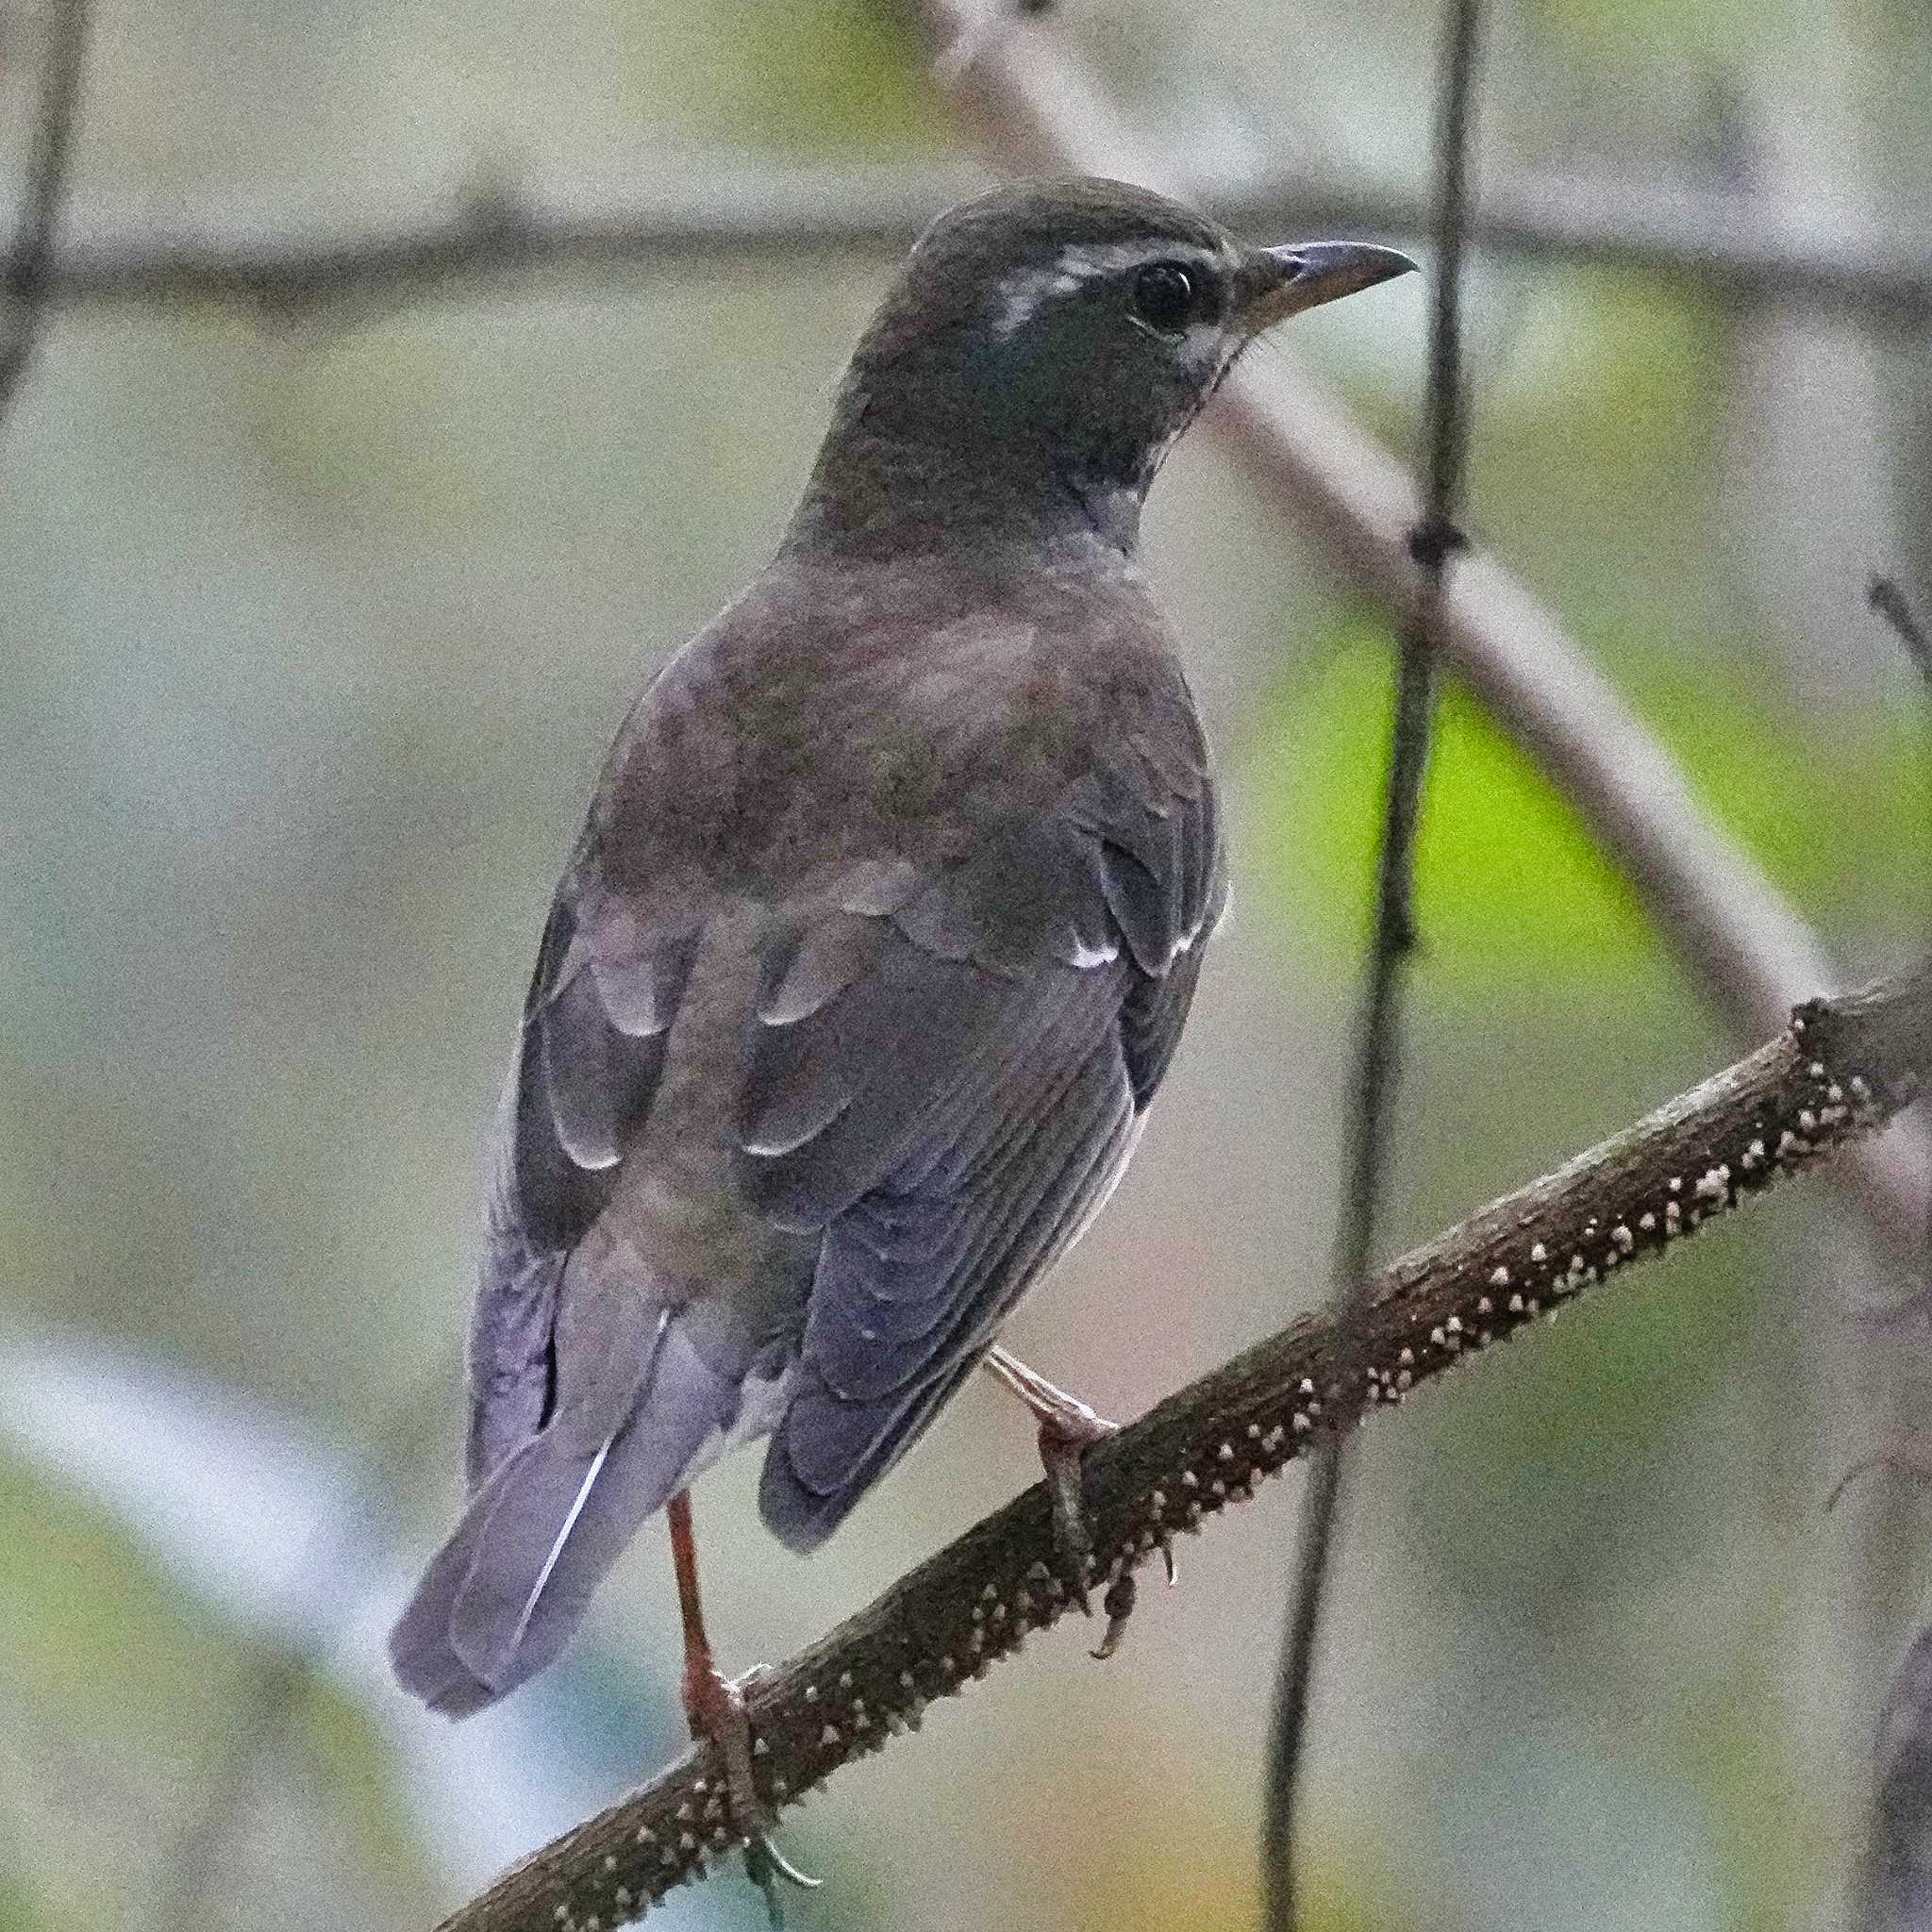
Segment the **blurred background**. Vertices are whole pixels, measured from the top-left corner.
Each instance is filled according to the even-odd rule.
[[[405,1703],[385,1674],[382,1633],[458,1498],[459,1348],[478,1224],[477,1158],[554,877],[627,693],[764,559],[804,476],[848,343],[893,266],[893,245],[735,247],[256,304],[97,284],[58,303],[0,454],[0,1927],[425,1926],[508,1862],[682,1749],[675,1609],[661,1519],[639,1540],[567,1660],[492,1714],[454,1728]],[[1921,1343],[1853,1319],[1896,1292],[1843,1198],[1812,1183],[1678,1254],[1365,1433],[1309,1770],[1309,1891],[1318,1931],[1839,1925],[1869,1806],[1871,1739],[1884,1683],[1926,1598],[1927,1504],[1883,1476],[1825,1515],[1828,1487],[1932,1389]],[[1558,608],[1857,980],[1901,958],[1926,919],[1925,708],[1895,641],[1862,606],[1871,570],[1932,585],[1932,366],[1924,313],[1536,253],[1484,252],[1470,285],[1474,528]],[[761,196],[766,178],[943,199],[980,178],[916,18],[887,0],[97,1],[73,182],[71,236],[391,232],[542,183],[583,201]],[[1137,1166],[1110,1211],[1011,1331],[1024,1357],[1122,1418],[1323,1296],[1390,684],[1386,625],[1236,472],[1209,429],[1176,453],[1148,515],[1149,568],[1176,612],[1232,800],[1236,907]],[[791,1907],[804,1928],[1249,1926],[1260,1768],[1299,1474],[1184,1547],[1106,1668],[1065,1628],[786,1821],[785,1843],[827,1887]],[[1389,1246],[1407,1245],[1691,1083],[1735,1052],[1559,796],[1452,690],[1426,809],[1413,1030]],[[1725,194],[1756,223],[1932,249],[1932,21],[1900,1],[1512,0],[1492,9],[1479,137],[1488,183],[1582,182],[1616,215]],[[1056,23],[1210,203],[1257,181],[1319,180],[1424,207],[1439,16],[1432,5],[1068,0]],[[701,1484],[712,1624],[728,1669],[787,1656],[1036,1474],[1019,1412],[975,1384],[825,1552],[801,1562],[758,1529],[750,1457]],[[1420,277],[1297,324],[1283,343],[1403,451],[1416,440],[1425,290]],[[0,178],[17,202],[49,13],[0,3]],[[663,1908],[666,1925],[755,1928],[763,1907],[735,1867]]]

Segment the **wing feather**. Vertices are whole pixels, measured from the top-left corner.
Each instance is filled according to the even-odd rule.
[[[1173,1051],[1224,888],[1206,750],[1178,673],[1145,647],[1148,610],[1137,596],[1121,606],[1132,636],[1114,651],[1099,620],[1085,658],[1035,648],[1037,626],[971,623],[930,636],[916,604],[896,632],[852,636],[843,601],[824,614],[824,661],[769,656],[783,612],[758,594],[674,662],[633,714],[547,922],[502,1107],[472,1349],[471,1505],[395,1633],[399,1674],[439,1708],[479,1708],[555,1655],[641,1520],[734,1441],[772,1433],[759,1495],[766,1521],[799,1548],[819,1542],[920,1434],[988,1348],[1019,1296],[1076,1238],[1117,1178]],[[885,749],[864,733],[884,715]]]
[[[1131,774],[1093,777],[1051,818],[982,841],[969,862],[928,877],[860,938],[840,924],[791,942],[761,1008],[741,1111],[747,1194],[786,1226],[823,1230],[800,1351],[801,1375],[768,1458],[761,1497],[768,1522],[801,1548],[821,1540],[930,1420],[936,1401],[987,1348],[1017,1298],[1083,1227],[1125,1160],[1134,1121],[1165,1074],[1199,973],[1200,944],[1224,896],[1210,786],[1192,759],[1172,753]]]
[[[697,936],[689,923],[648,931],[615,898],[599,891],[580,862],[567,874],[554,901],[525,1008],[516,1053],[497,1127],[486,1243],[471,1329],[468,1470],[473,1488],[542,1425],[554,1406],[556,1374],[553,1337],[563,1268],[619,1185],[623,1151],[650,1110],[663,1072],[667,1034],[681,1000]]]
[[[950,1391],[984,1353],[1014,1301],[1074,1239],[1116,1173],[1130,1142],[1134,1107],[1116,1047],[1111,1058],[1097,1053],[1042,1129],[1020,1142],[1012,1167],[995,1170],[959,1208],[955,1232],[962,1241],[940,1251],[942,1277],[916,1254],[878,1255],[831,1230],[814,1289],[800,1384],[769,1452],[759,1491],[762,1513],[778,1535],[793,1547],[811,1548],[833,1530],[871,1485],[911,1443],[937,1410],[936,1393]],[[918,1311],[919,1327],[907,1337],[865,1336],[853,1312],[883,1306]]]

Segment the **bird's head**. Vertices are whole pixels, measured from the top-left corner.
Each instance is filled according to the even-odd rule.
[[[989,192],[941,216],[916,245],[855,352],[793,541],[924,545],[955,533],[1082,534],[1130,549],[1141,501],[1161,459],[1251,341],[1282,319],[1415,268],[1397,251],[1351,242],[1249,248],[1210,219],[1147,191],[1107,179],[1028,182]]]

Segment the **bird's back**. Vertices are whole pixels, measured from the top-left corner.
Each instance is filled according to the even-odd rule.
[[[443,1708],[474,1708],[547,1661],[636,1525],[737,1441],[771,1433],[760,1506],[774,1530],[799,1548],[820,1541],[909,1444],[989,1346],[1014,1302],[1078,1233],[1117,1176],[1172,1048],[1224,888],[1206,745],[1161,620],[1131,565],[1077,551],[1043,570],[963,572],[936,556],[894,575],[785,556],[655,678],[626,718],[549,917],[501,1117],[488,1244],[472,1333],[471,1510],[397,1635],[399,1669]]]
[[[1134,565],[1141,503],[1163,459],[1254,336],[1291,313],[1400,273],[1407,258],[1357,243],[1254,250],[1197,213],[1118,181],[1016,184],[950,211],[917,244],[854,349],[813,470],[774,565],[653,683],[625,722],[549,915],[504,1103],[472,1349],[471,1500],[391,1640],[404,1684],[447,1711],[478,1708],[549,1661],[638,1524],[737,1440],[769,1435],[759,1502],[767,1524],[799,1549],[829,1535],[988,1351],[1015,1301],[1077,1236],[1120,1174],[1175,1044],[1224,886],[1207,750],[1163,623]]]

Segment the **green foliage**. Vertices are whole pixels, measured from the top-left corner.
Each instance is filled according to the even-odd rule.
[[[310,1675],[303,1687],[293,1741],[306,1745],[341,1824],[354,1836],[358,1867],[399,1889],[405,1896],[430,1896],[435,1889],[421,1842],[410,1825],[409,1815],[397,1805],[398,1768],[368,1704],[351,1699],[332,1684]]]
[[[165,1571],[108,1515],[0,1458],[0,1547],[35,1552],[35,1562],[0,1565],[0,1674],[29,1717],[24,1760],[48,1770],[47,1792],[20,1793],[21,1833],[32,1854],[21,1881],[45,1895],[12,1889],[0,1872],[0,1932],[69,1924],[61,1904],[89,1845],[111,1831],[117,1856],[88,1873],[90,1885],[124,1890],[109,1903],[92,1895],[91,1924],[114,1923],[120,1910],[149,1905],[207,1805],[242,1804],[225,1843],[240,1846],[263,1830],[287,1829],[289,1800],[306,1807],[325,1792],[327,1835],[350,1840],[354,1867],[414,1910],[426,1910],[435,1885],[395,1795],[395,1768],[373,1709],[309,1673],[301,1660],[243,1637]],[[58,1713],[43,1733],[30,1719],[33,1712]],[[276,1713],[271,1731],[258,1732],[265,1709]]]
[[[0,1655],[9,1676],[55,1707],[142,1737],[153,1747],[174,1749],[215,1720],[221,1708],[224,1639],[218,1625],[106,1520],[75,1498],[50,1491],[16,1465],[0,1459],[0,1547],[35,1552],[34,1562],[0,1564]]]
[[[80,1923],[67,1912],[58,1910],[54,1901],[35,1897],[24,1882],[0,1870],[0,1932],[66,1932],[66,1928]]]
[[[1585,463],[1593,487],[1623,475],[1628,487],[1655,484],[1659,468],[1702,483],[1696,460],[1707,454],[1722,411],[1723,392],[1715,381],[1728,348],[1732,321],[1720,307],[1635,273],[1595,268],[1570,268],[1524,281],[1521,302],[1504,318],[1505,341],[1477,346],[1495,359],[1494,376],[1484,385],[1478,420],[1485,453],[1507,455],[1506,472],[1523,463],[1557,463],[1574,474]]]
[[[1707,1411],[1750,1345],[1750,1324],[1766,1301],[1762,1245],[1742,1229],[1711,1235],[1622,1288],[1508,1343],[1449,1401],[1418,1404],[1409,1476],[1423,1503],[1405,1523],[1431,1587],[1494,1624],[1515,1616],[1531,1642],[1544,1643],[1578,1616],[1638,1614],[1673,1575],[1697,1575],[1709,1552],[1710,1462]],[[1664,1507],[1675,1486],[1699,1499]],[[1707,1480],[1686,1483],[1687,1468]]]
[[[820,0],[812,6],[772,5],[769,0],[715,0],[708,7],[678,8],[679,22],[665,22],[665,37],[677,36],[683,59],[705,79],[708,136],[719,142],[881,158],[936,146],[946,117],[930,75],[931,54],[907,8],[877,6],[870,0]]]
[[[1418,854],[1418,907],[1434,982],[1446,989],[1537,991],[1566,983],[1616,984],[1655,966],[1657,949],[1643,911],[1552,784],[1463,687],[1444,687]],[[1862,880],[1901,862],[1901,830],[1924,800],[1922,728],[1910,715],[1875,715],[1838,728],[1862,749],[1851,766],[1821,756],[1810,721],[1780,714],[1742,674],[1714,670],[1708,645],[1677,655],[1651,641],[1617,651],[1615,682],[1680,763],[1705,805],[1812,917],[1841,908]],[[1273,738],[1245,774],[1255,788],[1276,906],[1290,929],[1338,967],[1361,945],[1369,910],[1391,702],[1391,648],[1380,619],[1351,619],[1278,691]]]
[[[1685,7],[1669,0],[1539,0],[1535,11],[1551,32],[1594,59],[1657,63],[1695,58],[1729,58],[1748,44],[1753,34],[1763,32],[1767,8],[1740,0],[1707,0],[1701,6]]]
[[[37,1775],[14,1787],[0,1810],[7,1840],[18,1840],[26,1856],[16,1888],[0,1885],[0,1928],[63,1928],[72,1923],[62,1900],[79,1895],[87,1852],[111,1831],[116,1854],[84,1870],[89,1924],[116,1924],[142,1900],[158,1838],[173,1830],[182,1795],[192,1791],[181,1770],[220,1718],[230,1662],[219,1627],[107,1519],[0,1457],[0,1548],[32,1554],[32,1560],[0,1563],[0,1669],[10,1744]]]

